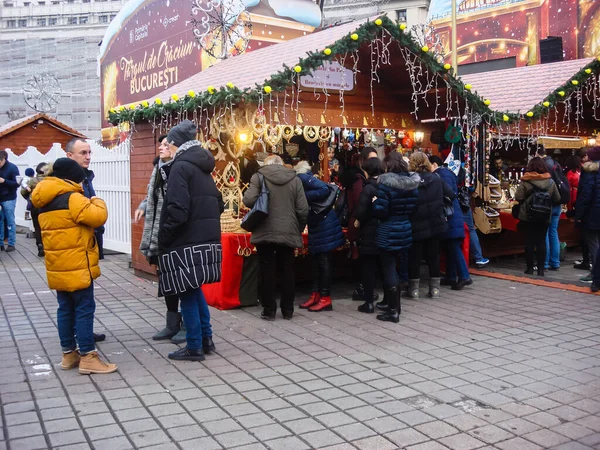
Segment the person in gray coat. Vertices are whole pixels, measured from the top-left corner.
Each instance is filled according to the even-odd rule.
[[[259,262],[259,295],[263,308],[262,319],[271,321],[275,319],[277,307],[275,296],[276,274],[278,265],[282,268],[284,280],[282,284],[281,309],[283,317],[288,320],[292,318],[294,309],[295,292],[294,269],[294,249],[303,247],[302,233],[306,225],[309,210],[302,183],[294,170],[284,167],[282,159],[275,154],[265,158],[264,165],[258,172],[263,175],[266,185],[270,192],[269,196],[268,215],[252,232],[251,243],[257,247]],[[252,209],[259,196],[261,189],[259,176],[256,174],[251,177],[250,185],[243,198],[243,204]]]

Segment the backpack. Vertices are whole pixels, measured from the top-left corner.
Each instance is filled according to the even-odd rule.
[[[570,185],[560,165],[556,163],[550,170],[551,175],[553,180],[557,187],[560,194],[561,199],[560,203],[565,204],[569,203],[570,199]]]
[[[342,227],[347,227],[349,223],[349,212],[347,198],[347,193],[346,189],[341,189],[334,205],[334,209],[339,219],[340,223]]]
[[[551,196],[547,191],[538,188],[534,185],[534,191],[529,198],[529,207],[527,213],[528,222],[536,222],[541,223],[548,222],[551,216],[553,204]]]

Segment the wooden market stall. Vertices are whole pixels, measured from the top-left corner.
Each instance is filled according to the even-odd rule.
[[[490,128],[502,126],[504,113],[493,110],[488,99],[474,93],[471,86],[454,77],[450,65],[416,33],[409,32],[406,27],[383,17],[373,21],[365,20],[345,24],[228,59],[166,90],[155,99],[150,99],[132,107],[111,109],[109,116],[111,123],[132,130],[131,182],[133,211],[146,194],[146,186],[152,170],[152,159],[157,153],[157,137],[185,118],[192,120],[199,126],[198,138],[216,157],[217,167],[213,175],[226,203],[226,210],[222,217],[223,277],[221,283],[204,286],[209,304],[223,309],[256,302],[256,285],[252,286],[252,248],[248,234],[240,233],[239,220],[244,211],[240,198],[245,187],[240,181],[240,162],[249,152],[276,153],[291,158],[301,155],[315,163],[315,173],[327,180],[327,148],[334,144],[339,150],[350,141],[350,136],[376,146],[410,151],[417,148],[435,153],[451,146],[446,140],[452,141],[457,158],[464,162],[466,186],[473,184],[477,175],[474,167],[481,167],[487,155],[486,137]],[[138,251],[142,228],[141,224],[132,224],[132,256],[134,269],[140,274],[155,273]]]

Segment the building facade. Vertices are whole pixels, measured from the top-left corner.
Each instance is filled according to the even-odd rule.
[[[323,6],[324,22],[327,25],[332,25],[354,19],[375,16],[383,13],[389,16],[391,20],[403,22],[410,26],[421,23],[426,23],[430,0],[324,0]]]
[[[0,63],[3,69],[3,75],[0,79],[0,125],[37,112],[26,103],[24,95],[24,90],[39,90],[59,100],[55,107],[45,112],[93,139],[99,139],[101,126],[99,77],[97,70],[98,47],[108,25],[127,0],[111,0],[107,1],[91,0],[2,0],[0,11]],[[39,78],[33,83],[27,83],[34,76]],[[50,80],[46,85],[38,81]]]

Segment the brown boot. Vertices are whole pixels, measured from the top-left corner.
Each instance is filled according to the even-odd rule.
[[[80,362],[80,356],[78,351],[75,350],[67,353],[63,353],[62,360],[60,365],[61,369],[65,370],[69,370],[74,368],[78,366]]]
[[[116,364],[107,363],[101,360],[96,350],[91,352],[82,356],[80,361],[79,368],[79,373],[84,375],[93,374],[107,374],[115,372],[118,369]]]

